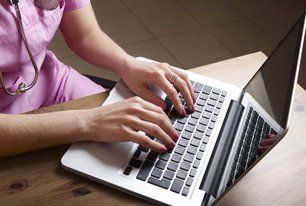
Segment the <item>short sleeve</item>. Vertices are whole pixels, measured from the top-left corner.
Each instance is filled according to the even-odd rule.
[[[78,9],[83,7],[89,4],[90,2],[90,0],[66,0],[66,3],[64,11],[70,11]]]

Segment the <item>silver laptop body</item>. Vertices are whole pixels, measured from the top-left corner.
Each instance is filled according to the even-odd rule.
[[[242,158],[242,154],[246,151],[242,145],[254,147],[253,143],[247,144],[246,134],[251,127],[258,128],[258,124],[269,125],[269,133],[273,133],[283,136],[288,128],[295,87],[300,64],[305,31],[305,15],[300,19],[248,84],[243,90],[232,85],[186,71],[191,81],[203,86],[197,97],[199,101],[205,85],[212,88],[210,95],[217,93],[216,105],[213,110],[202,139],[193,140],[200,121],[203,117],[208,100],[206,102],[200,118],[194,127],[195,128],[178,165],[178,169],[174,173],[173,180],[165,179],[165,173],[180,143],[176,147],[170,154],[169,160],[163,168],[159,178],[152,174],[160,157],[152,161],[152,167],[145,180],[137,178],[148,157],[149,151],[142,151],[138,159],[142,164],[139,168],[133,167],[127,176],[125,172],[135,154],[136,150],[139,150],[139,145],[131,142],[111,143],[103,143],[85,142],[73,144],[61,159],[62,166],[68,170],[96,181],[142,198],[155,203],[169,205],[210,205],[228,188],[232,186],[248,169],[260,160],[259,155],[252,156],[250,150],[247,155]],[[269,85],[265,77],[271,74],[265,73],[277,60],[281,61],[280,56],[284,50],[295,54],[288,54],[293,60],[291,67],[287,93],[280,99],[270,94]],[[124,81],[119,81],[102,106],[126,99],[135,95],[125,86]],[[201,152],[201,155],[195,154],[189,165],[189,169],[185,168],[183,176],[178,172],[182,167],[181,163],[185,160],[189,147],[199,143],[197,152]],[[292,41],[298,44],[296,48],[286,50],[290,38],[295,35],[299,38]],[[184,185],[179,190],[172,187],[176,178]],[[153,88],[155,93],[165,99],[166,95],[157,88]],[[250,123],[246,126],[248,120],[258,115],[255,126]],[[187,122],[181,134],[181,140],[188,123]],[[241,173],[239,168],[242,164],[246,165]],[[139,61],[153,61],[143,58],[138,58]],[[263,134],[266,127],[262,126],[261,133]],[[209,137],[205,134],[210,128]],[[254,138],[259,129],[255,129]],[[282,114],[275,113],[282,109]],[[191,172],[192,168],[192,182],[190,183]],[[286,103],[281,105],[285,97]],[[212,122],[213,115],[217,118]],[[174,125],[180,120],[176,119]],[[162,180],[167,180],[166,185]],[[275,85],[277,89],[281,85]],[[195,163],[197,163],[195,172]]]

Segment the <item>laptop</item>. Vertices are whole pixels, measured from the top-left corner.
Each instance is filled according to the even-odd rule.
[[[305,33],[305,15],[303,15],[284,38],[254,76],[242,90],[232,85],[186,71],[193,85],[196,96],[195,112],[183,117],[179,116],[166,94],[156,87],[151,88],[155,94],[163,98],[167,104],[166,112],[180,137],[174,149],[161,154],[131,142],[107,143],[82,142],[72,145],[61,159],[62,166],[68,170],[96,181],[159,204],[166,205],[212,205],[220,195],[227,191],[253,166],[264,156],[258,153],[260,142],[270,134],[278,135],[280,141],[288,129],[300,64]],[[126,86],[123,81],[119,81],[110,93],[107,99],[102,106],[126,99],[135,95]],[[147,134],[153,141],[160,141],[151,135]],[[145,58],[137,58],[141,61],[153,61]],[[178,93],[180,100],[184,103],[182,95]]]

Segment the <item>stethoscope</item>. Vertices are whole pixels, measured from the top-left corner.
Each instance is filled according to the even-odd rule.
[[[0,85],[6,94],[10,96],[13,96],[17,94],[21,94],[24,93],[32,88],[36,83],[38,79],[38,73],[39,73],[37,65],[29,46],[27,39],[25,35],[24,28],[22,22],[22,20],[18,3],[19,3],[19,0],[8,0],[9,4],[14,6],[16,13],[18,24],[22,39],[25,45],[27,51],[29,55],[30,59],[35,71],[35,75],[33,81],[28,85],[27,85],[23,82],[20,83],[15,91],[11,92],[6,88],[3,78],[2,72],[0,70]],[[35,0],[36,5],[40,8],[44,10],[52,10],[56,9],[59,5],[60,4],[60,0]]]

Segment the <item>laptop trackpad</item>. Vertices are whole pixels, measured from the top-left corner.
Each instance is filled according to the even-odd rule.
[[[69,150],[69,153],[66,153],[62,160],[63,165],[73,168],[78,168],[81,172],[90,173],[94,175],[99,171],[118,172],[118,169],[121,169],[126,163],[126,159],[128,158],[132,148],[135,144],[131,142],[109,143],[102,143],[86,142],[81,143],[73,144]],[[65,159],[70,161],[65,163]],[[74,163],[79,165],[73,165]],[[78,158],[74,160],[74,158]]]

